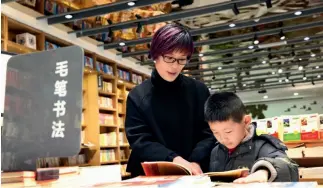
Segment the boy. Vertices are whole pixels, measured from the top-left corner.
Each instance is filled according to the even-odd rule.
[[[218,142],[211,153],[210,164],[210,172],[233,170],[243,167],[247,167],[251,169],[250,174],[246,177],[237,179],[233,182],[238,183],[265,182],[290,182],[299,180],[298,170],[298,166],[288,158],[285,152],[287,148],[281,141],[269,135],[263,135],[257,136],[255,131],[256,127],[251,124],[251,117],[246,114],[246,110],[244,105],[238,96],[230,92],[223,92],[211,95],[206,102],[204,111],[205,115],[205,118]]]

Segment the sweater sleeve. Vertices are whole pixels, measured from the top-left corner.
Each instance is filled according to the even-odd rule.
[[[125,129],[127,138],[132,149],[132,153],[139,158],[142,162],[147,161],[172,161],[177,155],[175,152],[167,148],[163,145],[155,140],[151,129],[144,120],[142,111],[135,102],[133,95],[129,94],[126,105],[127,111],[125,121]]]
[[[198,88],[199,91],[198,100],[198,124],[194,126],[196,126],[195,130],[196,136],[196,145],[192,152],[189,160],[192,162],[196,162],[199,163],[203,171],[208,171],[209,169],[209,165],[211,152],[212,150],[215,146],[216,141],[214,136],[211,131],[208,124],[205,120],[204,115],[204,104],[210,95],[208,88],[204,85],[203,89]]]
[[[265,143],[260,149],[258,156],[258,159],[254,164],[251,170],[251,174],[260,169],[264,169],[268,171],[269,173],[269,177],[268,181],[271,182],[292,182],[297,181],[299,180],[298,167],[296,163],[289,159],[284,150],[275,147],[271,144],[269,143]]]

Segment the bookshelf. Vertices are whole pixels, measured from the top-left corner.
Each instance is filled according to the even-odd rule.
[[[125,135],[124,122],[126,111],[126,105],[127,93],[143,80],[150,76],[141,74],[127,67],[121,66],[116,62],[89,51],[85,50],[85,63],[83,83],[83,113],[82,122],[80,126],[82,131],[82,142],[80,148],[81,161],[76,155],[69,158],[61,158],[56,162],[54,166],[88,166],[111,165],[120,164],[123,172],[122,177],[130,176],[124,172],[131,150]],[[48,50],[59,47],[63,47],[73,45],[65,41],[56,37],[35,29],[9,18],[2,14],[1,33],[2,50],[19,54],[23,54]],[[35,36],[36,40],[36,47],[35,49],[21,45],[16,42],[16,34],[29,33]]]

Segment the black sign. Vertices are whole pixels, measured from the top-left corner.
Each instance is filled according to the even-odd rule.
[[[23,171],[36,169],[36,159],[46,157],[66,157],[76,155],[80,150],[80,141],[82,106],[82,91],[84,51],[80,47],[72,46],[49,51],[15,56],[9,59],[7,68],[4,117],[1,135],[1,166],[3,171]]]

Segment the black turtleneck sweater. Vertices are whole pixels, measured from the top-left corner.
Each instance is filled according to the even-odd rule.
[[[203,83],[182,75],[179,75],[176,80],[172,82],[168,82],[161,78],[157,70],[153,70],[151,78],[134,88],[129,94],[127,101],[127,109],[125,124],[126,134],[132,150],[128,163],[127,171],[134,176],[143,175],[143,171],[140,164],[141,162],[150,161],[172,161],[174,157],[180,156],[191,162],[196,162],[200,164],[203,170],[207,170],[208,168],[210,153],[216,142],[208,125],[204,120],[204,104],[209,95],[209,90]]]

